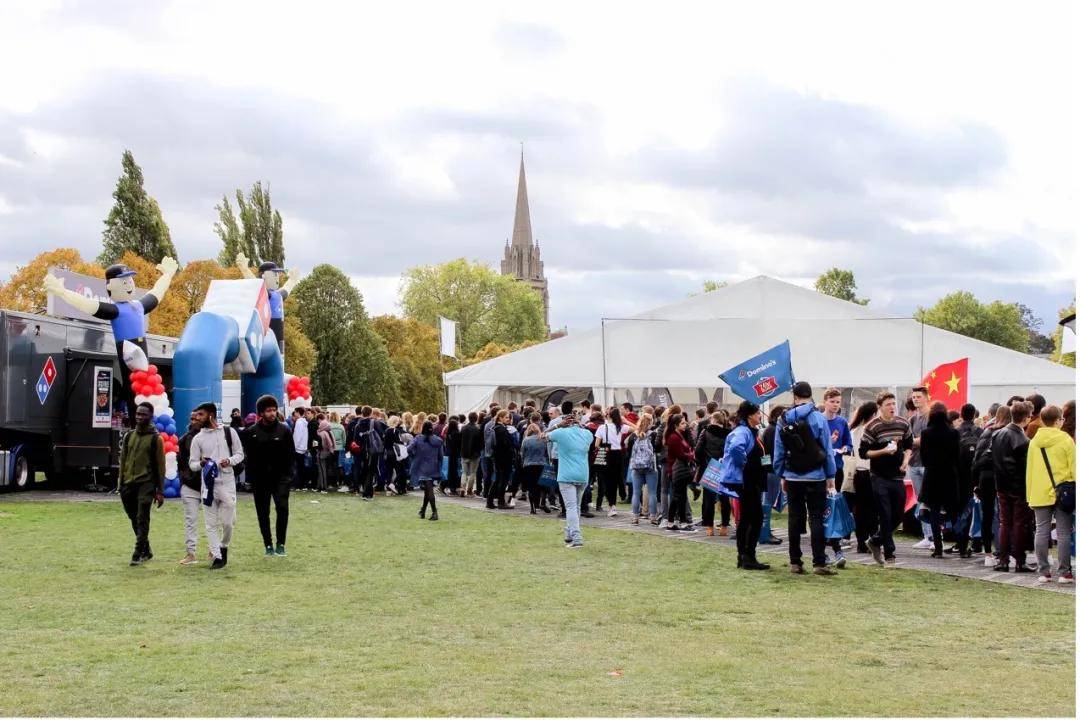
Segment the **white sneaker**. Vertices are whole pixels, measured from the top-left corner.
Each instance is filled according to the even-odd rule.
[[[389,493],[396,493],[396,488],[394,484],[395,483],[389,483],[387,487]]]
[[[934,547],[932,540],[929,540],[924,538],[924,539],[912,545],[912,549],[930,549]]]
[[[349,488],[344,485],[343,485],[336,490],[340,493],[345,493],[349,492]]]
[[[618,514],[615,508],[611,507],[608,514],[609,517],[614,517]]]
[[[511,496],[507,504],[509,508],[514,508],[516,503],[516,500],[514,496]]]
[[[984,567],[995,567],[997,564],[997,559],[992,555],[986,555],[984,558]]]
[[[1041,584],[1047,584],[1053,582],[1053,579],[1051,575],[1038,575],[1037,582]]]

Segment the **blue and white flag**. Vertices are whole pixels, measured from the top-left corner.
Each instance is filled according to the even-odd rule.
[[[794,383],[789,342],[786,340],[780,344],[735,366],[719,375],[720,379],[724,381],[737,396],[759,403],[789,390]]]

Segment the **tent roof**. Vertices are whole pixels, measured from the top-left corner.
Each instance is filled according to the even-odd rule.
[[[1073,385],[1076,371],[1048,361],[906,319],[888,318],[862,306],[768,277],[761,276],[620,320],[608,320],[599,328],[554,340],[448,373],[445,377],[448,386],[571,387],[724,387],[718,373],[787,339],[791,342],[794,374],[816,386],[885,387],[917,383],[927,370],[962,357],[970,357],[970,385]]]

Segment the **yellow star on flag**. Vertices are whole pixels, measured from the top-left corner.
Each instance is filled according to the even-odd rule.
[[[961,379],[956,376],[955,372],[951,372],[951,378],[944,381],[946,386],[948,386],[948,395],[958,393],[958,386]]]

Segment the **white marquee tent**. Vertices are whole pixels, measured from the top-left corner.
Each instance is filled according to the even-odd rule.
[[[797,379],[809,381],[816,389],[832,386],[858,391],[864,397],[883,388],[903,389],[919,382],[926,372],[943,363],[969,357],[969,399],[982,410],[993,402],[1037,391],[1056,404],[1075,396],[1075,369],[919,323],[911,318],[890,318],[865,307],[775,279],[761,276],[624,319],[604,319],[600,328],[550,341],[445,374],[451,413],[465,412],[485,406],[493,399],[502,402],[530,397],[543,401],[560,390],[582,398],[590,393],[599,402],[639,402],[646,397],[660,397],[692,406],[714,398],[728,405],[738,402],[718,377],[719,373],[787,339],[791,344],[793,369]],[[649,396],[661,387],[666,394]]]

